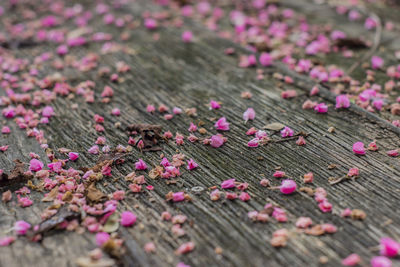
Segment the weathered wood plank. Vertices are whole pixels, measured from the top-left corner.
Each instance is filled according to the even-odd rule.
[[[119,234],[125,239],[127,253],[122,258],[122,266],[170,266],[182,261],[193,266],[296,266],[300,265],[317,266],[321,256],[328,256],[328,266],[338,266],[341,259],[353,251],[368,259],[374,254],[369,248],[376,246],[380,237],[387,235],[400,237],[400,219],[393,207],[399,200],[400,181],[398,159],[387,157],[384,151],[398,147],[400,137],[388,128],[378,123],[376,118],[366,118],[353,111],[338,111],[331,108],[328,115],[320,115],[300,109],[305,96],[282,102],[280,85],[270,77],[255,82],[253,70],[237,68],[237,60],[223,55],[224,48],[237,45],[219,38],[199,25],[191,24],[197,40],[192,44],[181,43],[180,29],[160,29],[160,41],[155,42],[150,32],[137,28],[126,43],[138,53],[130,56],[119,52],[100,56],[100,65],[114,66],[117,61],[124,60],[132,70],[123,76],[125,81],[117,85],[104,78],[98,78],[95,72],[83,73],[70,68],[62,71],[74,84],[91,78],[96,81],[96,97],[106,84],[115,89],[115,96],[109,105],[85,103],[82,98],[58,98],[54,103],[56,114],[49,127],[44,129],[51,148],[69,147],[81,153],[80,161],[67,164],[75,168],[93,165],[98,158],[86,152],[98,135],[93,128],[93,114],[105,116],[105,135],[110,146],[127,143],[128,137],[123,129],[130,123],[143,123],[160,124],[167,130],[186,134],[189,123],[203,121],[209,133],[214,133],[212,118],[226,116],[231,125],[227,143],[219,150],[185,141],[185,146],[178,147],[172,142],[163,145],[163,152],[142,153],[135,150],[126,158],[126,163],[112,169],[114,179],[102,179],[101,190],[105,193],[111,193],[117,189],[130,190],[122,177],[132,171],[136,160],[141,157],[148,163],[159,161],[161,153],[170,157],[178,150],[199,163],[200,168],[192,172],[184,170],[176,185],[167,185],[163,179],[152,180],[146,174],[146,182],[154,186],[154,191],[136,195],[130,193],[122,203],[121,210],[132,210],[138,215],[138,224],[132,228],[119,230]],[[87,233],[80,235],[68,232],[56,232],[45,238],[42,244],[28,243],[22,237],[9,247],[1,248],[0,266],[74,266],[75,259],[95,247],[94,236]],[[302,194],[285,197],[279,193],[260,186],[259,181],[264,176],[270,178],[274,185],[280,184],[272,175],[276,166],[281,166],[286,173],[301,184],[300,175],[313,170],[315,177],[315,185],[326,188],[335,211],[331,214],[321,214],[314,199]],[[270,122],[280,122],[296,130],[311,133],[305,147],[298,147],[294,141],[274,144],[255,149],[246,148],[248,138],[244,133],[251,125],[260,128]],[[0,160],[0,168],[10,169],[15,158],[28,162],[28,153],[32,151],[45,156],[35,141],[25,137],[25,133],[13,126],[13,135],[1,138],[12,145]],[[16,219],[24,219],[33,223],[40,223],[40,213],[48,204],[39,203],[42,194],[35,192],[33,198],[38,205],[23,209],[15,206],[15,202],[1,205],[0,231],[7,231]],[[230,201],[211,202],[208,188],[232,177],[249,184],[249,193],[252,197],[250,202]],[[294,223],[298,216],[309,216],[316,222],[332,222],[340,228],[336,234],[319,237],[308,236],[295,230]],[[268,201],[281,206],[288,212],[289,223],[253,223],[247,217],[247,212],[261,209]],[[176,116],[170,121],[165,121],[162,116],[145,113],[147,103],[198,109],[198,117]],[[172,223],[161,222],[160,215],[165,209],[174,214],[185,214],[194,225],[185,224],[186,236],[179,239],[171,233]],[[287,248],[278,250],[270,246],[268,242],[274,230],[287,227],[292,233]],[[381,149],[362,157],[353,156],[351,145],[361,139],[366,143],[375,139]],[[361,175],[359,179],[329,187],[328,177],[344,175],[350,167],[359,167]],[[368,215],[364,222],[341,219],[338,213],[346,207],[363,209]],[[165,202],[164,197],[168,191],[187,191],[193,198],[193,202],[170,204]],[[176,256],[173,251],[181,244],[190,240],[196,243],[196,249],[186,256]],[[243,111],[250,106],[257,111],[256,121],[244,124],[241,119]],[[52,47],[45,45],[15,52],[30,59],[34,53],[47,51]],[[73,50],[73,54],[79,58],[91,51],[98,51],[102,44],[90,44],[86,47]],[[211,98],[222,101],[224,107],[219,111],[209,111],[206,105]],[[125,12],[139,14],[148,7],[141,1]],[[144,253],[143,245],[152,240],[158,248],[155,254]],[[119,107],[123,113],[118,118],[109,115],[112,107]],[[242,100],[239,94],[244,91],[252,91],[252,100]],[[198,186],[205,189],[196,195],[191,189]],[[214,249],[221,246],[223,253],[217,256]],[[104,27],[99,23],[98,28],[112,32],[113,28]],[[284,68],[278,65],[271,70],[282,72]],[[337,164],[337,168],[328,171],[328,164]],[[327,128],[334,126],[336,133],[328,133]],[[70,108],[74,102],[80,104],[76,110]],[[115,122],[121,122],[122,128],[114,128]],[[389,218],[393,223],[383,225]],[[300,92],[300,87],[292,86]]]

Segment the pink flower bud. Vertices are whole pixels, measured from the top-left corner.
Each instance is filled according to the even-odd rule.
[[[296,191],[297,186],[295,181],[288,179],[282,181],[280,188],[281,193],[286,194],[291,194]]]

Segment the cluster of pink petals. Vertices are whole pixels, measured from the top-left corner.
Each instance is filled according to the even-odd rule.
[[[13,228],[17,235],[25,235],[28,229],[29,230],[31,227],[32,226],[28,223],[22,220],[15,222],[14,227],[15,228]]]
[[[184,31],[182,34],[182,38],[183,42],[188,43],[192,41],[193,37],[193,33],[190,31]]]
[[[135,169],[138,170],[146,170],[147,168],[147,166],[145,162],[141,159],[139,159],[135,164]]]
[[[214,126],[216,129],[217,130],[224,131],[228,131],[230,129],[229,126],[230,125],[227,121],[225,117],[221,117],[214,125]]]
[[[176,192],[172,194],[172,200],[175,202],[180,202],[185,200],[185,196],[184,192]]]
[[[371,259],[371,266],[374,267],[392,267],[392,263],[390,259],[384,256],[376,256]]]
[[[235,183],[235,179],[230,179],[223,181],[221,184],[221,188],[226,189],[228,189],[236,187]]]
[[[40,162],[42,161],[36,159],[32,159],[30,162],[29,170],[32,171],[36,172],[42,170],[43,166],[44,166],[43,162]]]
[[[324,103],[321,103],[317,104],[314,108],[314,110],[318,113],[327,113],[328,111],[328,106]]]
[[[364,143],[363,143],[359,141],[359,142],[354,143],[353,146],[353,152],[358,155],[365,155],[366,153],[364,145]]]
[[[349,108],[350,106],[350,101],[347,95],[338,95],[336,98],[336,103],[335,108],[339,109],[340,108]]]
[[[254,110],[253,108],[249,108],[244,112],[243,117],[243,118],[246,123],[248,120],[253,120],[255,119],[255,115],[256,115]]]
[[[396,257],[398,254],[399,256],[400,248],[400,243],[390,238],[386,237],[380,240],[380,255],[390,257]]]
[[[210,141],[210,145],[215,148],[221,147],[224,144],[225,140],[223,136],[219,134],[211,136]]]
[[[0,247],[7,246],[14,242],[16,239],[15,237],[11,236],[7,236],[0,238]]]
[[[104,243],[105,244],[110,238],[110,235],[108,233],[104,232],[100,232],[96,234],[96,238],[95,236],[97,246],[102,247]]]
[[[73,161],[77,160],[79,158],[79,154],[76,152],[69,152],[69,153],[68,155],[70,160]]]
[[[128,211],[124,211],[126,212],[122,212],[120,221],[122,226],[127,227],[131,226],[135,223],[137,219],[136,215],[132,212]]]
[[[313,224],[312,219],[308,217],[299,217],[295,224],[297,228],[307,228]]]
[[[286,126],[285,125],[284,129],[282,129],[280,133],[281,133],[281,135],[283,138],[290,137],[294,135],[294,131],[290,128]]]
[[[359,174],[359,169],[355,167],[356,168],[350,168],[347,174],[347,176],[352,177],[354,176],[358,176]]]
[[[221,107],[221,105],[216,101],[212,100],[211,102],[210,100],[210,109],[220,109]]]
[[[188,170],[192,170],[198,167],[198,164],[192,159],[191,159],[187,161],[187,168]]]
[[[281,193],[286,194],[291,194],[296,191],[297,187],[295,180],[287,179],[282,181],[280,188]]]
[[[343,259],[342,261],[342,265],[347,266],[354,266],[358,265],[361,261],[361,259],[359,255],[357,254],[350,254],[350,255]]]

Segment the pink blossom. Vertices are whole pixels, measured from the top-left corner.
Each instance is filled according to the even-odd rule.
[[[188,130],[190,132],[195,132],[197,130],[197,126],[191,122],[189,127]]]
[[[216,101],[212,100],[210,102],[210,109],[220,109],[221,105]]]
[[[271,66],[273,62],[273,57],[268,53],[264,52],[260,54],[259,61],[262,66]]]
[[[32,171],[36,172],[42,170],[43,166],[44,166],[43,162],[40,162],[42,161],[36,159],[32,159],[30,162],[29,170]]]
[[[377,56],[373,56],[371,59],[372,68],[374,69],[378,69],[382,68],[383,64],[384,64],[384,60],[380,57]]]
[[[224,131],[228,131],[229,129],[229,123],[227,122],[225,117],[221,117],[215,124],[214,127],[218,130]]]
[[[99,152],[99,147],[96,145],[92,146],[92,147],[88,149],[88,152],[92,154],[98,154]]]
[[[7,246],[14,242],[15,241],[15,237],[11,236],[8,236],[0,238],[0,247]]]
[[[318,204],[320,205],[318,205],[321,211],[325,213],[330,212],[331,212],[332,208],[332,204],[327,201],[328,200],[323,200],[323,201]]]
[[[173,109],[173,113],[176,115],[178,115],[182,113],[182,109],[177,107],[174,107]]]
[[[180,202],[185,200],[185,196],[184,192],[175,192],[177,193],[173,193],[172,196],[172,200],[175,202]]]
[[[352,213],[352,210],[348,208],[344,209],[341,213],[341,217],[350,217]]]
[[[11,131],[9,127],[7,126],[3,126],[1,132],[4,134],[9,134]]]
[[[104,232],[100,232],[96,234],[96,238],[95,236],[97,246],[101,247],[104,244],[110,239],[110,235],[108,233]]]
[[[270,181],[268,179],[264,178],[260,181],[260,185],[266,187],[270,186]]]
[[[249,147],[258,147],[260,142],[260,139],[258,138],[254,138],[248,142],[247,145]]]
[[[374,29],[377,25],[377,24],[376,20],[370,17],[369,17],[365,20],[364,27],[368,30]]]
[[[24,197],[20,198],[18,194],[18,202],[21,207],[28,207],[32,205],[33,203],[34,202],[27,197]]]
[[[51,106],[47,106],[43,108],[42,112],[42,116],[46,117],[50,117],[54,115],[54,110]]]
[[[358,265],[361,261],[361,259],[359,255],[357,254],[350,254],[350,255],[343,259],[342,261],[342,265],[347,266],[354,266]]]
[[[147,166],[145,162],[141,159],[139,159],[135,164],[135,169],[138,170],[146,170],[147,168]]]
[[[400,154],[399,153],[397,149],[395,150],[393,150],[387,151],[387,155],[391,156],[392,157],[396,157]]]
[[[198,164],[192,159],[191,159],[187,161],[187,165],[188,163],[187,168],[188,170],[192,170],[198,167]]]
[[[281,94],[281,96],[284,100],[285,99],[293,98],[297,96],[297,91],[295,90],[285,90],[287,91],[283,91]]]
[[[251,198],[249,194],[245,192],[243,192],[239,195],[239,199],[245,202],[250,200],[250,198]]]
[[[253,120],[255,119],[255,115],[256,115],[254,110],[253,108],[249,108],[244,112],[243,117],[243,118],[245,121],[246,123],[249,120]]]
[[[196,245],[192,242],[188,242],[183,244],[176,250],[176,254],[180,255],[181,254],[185,254],[190,252],[194,250],[195,246]]]
[[[282,137],[284,138],[293,136],[294,132],[292,129],[286,126],[285,126],[283,130],[281,130],[281,133],[280,131]]]
[[[350,106],[350,101],[348,97],[346,96],[348,95],[338,95],[336,98],[336,104],[335,108],[349,108]]]
[[[391,267],[392,265],[392,264],[391,260],[386,257],[382,256],[376,256],[371,259],[371,266],[374,267]]]
[[[319,92],[319,88],[316,86],[315,86],[311,89],[310,94],[310,96],[313,96],[318,94]]]
[[[372,104],[377,111],[378,109],[378,111],[382,109],[384,102],[384,100],[382,99],[375,99],[372,103]]]
[[[386,237],[380,240],[380,255],[390,257],[395,257],[399,254],[400,250],[400,243],[390,238]]]
[[[319,103],[321,104],[317,104],[314,108],[315,111],[317,111],[317,113],[327,113],[328,111],[328,106],[324,103]]]
[[[277,178],[281,178],[285,177],[285,172],[283,171],[274,171],[276,172],[272,175]]]
[[[317,102],[314,102],[308,99],[308,100],[305,101],[302,106],[302,109],[314,109],[314,108],[317,104]]]
[[[31,228],[31,225],[28,223],[22,220],[15,222],[14,227],[14,231],[15,231],[17,235],[25,235],[27,231],[27,230]]]
[[[119,116],[121,114],[120,109],[116,108],[113,108],[111,112],[111,114],[115,116]]]
[[[61,45],[59,46],[58,46],[56,50],[57,54],[62,56],[63,55],[67,54],[69,49],[68,50],[68,46],[66,45]]]
[[[351,177],[356,176],[360,175],[359,174],[359,169],[355,167],[356,168],[353,168],[349,169],[348,174],[347,172],[347,176]]]
[[[311,218],[307,217],[299,217],[295,225],[296,225],[297,228],[307,228],[313,224],[311,223],[313,223]]]
[[[210,194],[210,198],[212,201],[216,201],[220,199],[221,191],[217,189],[213,190]]]
[[[132,212],[128,211],[124,211],[123,213],[122,211],[120,222],[121,220],[121,225],[125,227],[129,227],[136,223],[137,218],[136,215]]]
[[[77,160],[79,158],[79,154],[76,152],[69,152],[69,153],[68,155],[70,160],[73,161]]]
[[[290,179],[287,179],[282,181],[280,188],[281,193],[286,194],[291,194],[296,191],[297,186],[295,181]]]
[[[221,187],[224,189],[234,188],[235,186],[235,179],[230,179],[226,180],[221,183]]]
[[[297,145],[302,146],[306,144],[306,142],[303,136],[299,136],[298,140],[296,142]]]
[[[152,30],[156,29],[158,26],[158,25],[157,21],[151,18],[146,18],[144,22],[144,25],[147,29]]]
[[[364,155],[366,154],[364,146],[365,145],[361,142],[357,142],[353,144],[353,152],[356,154],[360,155]]]
[[[112,196],[114,200],[123,200],[125,197],[125,191],[123,190],[118,190],[112,193],[114,194]]]
[[[372,141],[368,146],[368,150],[373,151],[377,151],[379,149],[376,143],[376,141]]]
[[[155,109],[154,105],[147,105],[146,110],[147,112],[151,113],[155,112],[156,109]]]
[[[304,183],[312,183],[313,181],[313,179],[314,177],[312,172],[310,172],[305,174],[304,173],[303,179]]]
[[[188,43],[192,41],[193,37],[193,33],[190,31],[184,31],[182,34],[182,38],[183,42]]]
[[[101,97],[112,97],[114,93],[113,89],[109,86],[105,86],[102,93],[101,92]]]
[[[335,225],[328,223],[323,224],[321,226],[322,230],[326,233],[330,233],[329,234],[337,232],[337,227]]]
[[[221,147],[224,143],[224,140],[222,136],[220,135],[213,135],[210,140],[210,142],[211,140],[210,145],[215,148]]]

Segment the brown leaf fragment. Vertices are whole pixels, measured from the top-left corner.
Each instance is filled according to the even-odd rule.
[[[363,210],[357,209],[353,209],[351,214],[351,218],[354,220],[363,220],[365,219],[367,215],[366,214]]]
[[[57,197],[59,188],[58,186],[54,187],[42,200],[42,202],[50,202],[52,201]]]
[[[306,234],[315,236],[319,236],[324,234],[325,232],[322,227],[321,225],[316,225],[311,228],[306,229],[305,232]]]
[[[108,198],[107,197],[107,196],[99,190],[96,188],[95,183],[91,183],[87,188],[86,191],[86,197],[89,201],[94,202],[100,202]]]
[[[281,123],[275,122],[276,123],[271,123],[264,126],[263,129],[271,130],[276,131],[278,131],[284,128],[286,126]]]
[[[162,127],[161,125],[141,124],[132,124],[127,127],[127,130],[131,132],[133,131],[139,133],[144,144],[144,146],[142,150],[146,152],[147,151],[153,152],[154,151],[160,151],[161,147],[157,146],[157,145],[162,138],[161,131],[162,131]]]
[[[8,186],[15,185],[27,182],[30,179],[34,177],[30,174],[26,174],[24,170],[24,163],[22,162],[18,159],[17,159],[15,160],[14,161],[15,165],[13,169],[9,175],[8,175],[4,173],[0,176],[0,187],[4,187]]]

